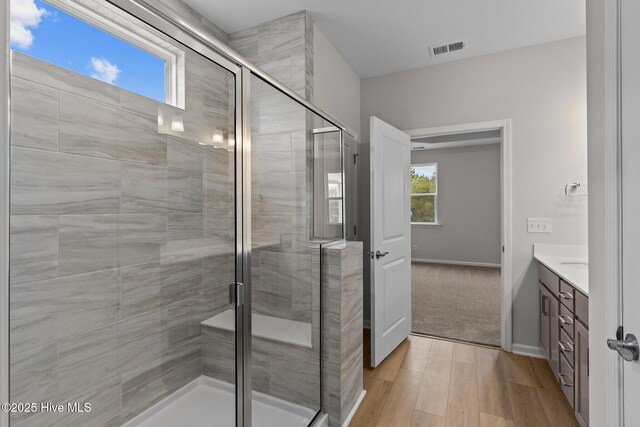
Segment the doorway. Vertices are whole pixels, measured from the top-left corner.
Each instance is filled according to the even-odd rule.
[[[511,312],[510,233],[511,227],[510,188],[510,120],[408,130],[412,140],[411,169],[412,251],[412,329],[414,333],[498,347],[509,351],[511,346]]]

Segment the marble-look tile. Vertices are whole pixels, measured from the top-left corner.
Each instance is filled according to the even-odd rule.
[[[253,152],[252,159],[253,168],[252,173],[261,174],[266,174],[274,172],[286,172],[292,170],[292,156],[291,152],[280,151],[272,152],[264,151],[266,152]]]
[[[12,354],[14,354],[106,325],[115,321],[117,312],[117,277],[115,269],[49,280],[35,283],[28,283],[10,286],[12,299],[10,310],[11,332],[10,337]]]
[[[61,92],[60,97],[60,132],[59,141],[60,151],[75,154],[142,163],[153,165],[166,165],[167,159],[167,150],[165,136],[158,133],[157,119],[128,111],[82,97]]]
[[[341,357],[340,361],[341,391],[339,395],[341,406],[345,412],[352,408],[359,397],[363,387],[363,373],[362,369],[363,351],[363,335],[362,312],[356,315],[342,328],[341,337]]]
[[[202,288],[202,275],[201,260],[168,263],[154,262],[120,268],[121,296],[121,315],[123,319],[158,308],[163,307],[170,303],[191,297],[199,293]]]
[[[224,292],[212,293],[195,296],[172,304],[167,307],[168,313],[168,321],[167,325],[168,337],[168,344],[170,349],[181,345],[195,338],[199,338],[201,333],[201,323],[226,308],[228,304],[228,293],[225,287]]]
[[[58,218],[54,216],[18,216],[11,216],[10,225],[10,281],[14,284],[48,279],[57,277],[58,273]]]
[[[11,51],[11,56],[12,74],[23,79],[31,81],[67,92],[72,93],[117,106],[120,100],[120,89],[113,85],[108,84],[92,78],[46,62],[16,51]]]
[[[204,237],[203,215],[199,213],[197,214],[168,214],[168,240],[170,241],[196,239]]]
[[[58,151],[58,91],[54,89],[17,78],[11,78],[11,145],[55,151]]]
[[[235,383],[235,344],[232,342],[220,340],[211,335],[211,328],[203,328],[202,333],[203,369],[203,374],[207,376],[231,383]]]
[[[163,168],[149,166],[129,164],[122,164],[122,194],[121,207],[122,213],[166,213],[168,210],[168,177],[167,170]]]
[[[186,212],[197,213],[202,212],[203,206],[203,174],[199,172],[195,172],[184,170],[170,169],[168,172],[168,207],[170,212]]]
[[[270,383],[269,394],[275,397],[313,409],[320,409],[320,356],[311,354],[304,358],[299,358],[293,357],[289,354],[277,354],[271,353],[269,372]]]
[[[286,86],[290,86],[292,73],[291,64],[291,57],[288,52],[285,51],[282,58],[275,58],[272,56],[260,60],[256,63],[261,69],[280,82]]]
[[[156,120],[161,111],[167,109],[168,105],[147,97],[127,90],[121,89],[120,92],[120,108],[149,116],[155,118]]]
[[[91,411],[82,413],[68,413],[62,414],[61,420],[53,424],[47,424],[55,427],[72,426],[85,426],[116,427],[121,425],[120,420],[120,389],[119,384],[111,384],[108,382],[103,384],[99,387],[85,393],[79,398],[62,402],[66,406],[69,402],[74,403],[79,402],[81,405],[86,402],[91,403]]]
[[[122,382],[121,388],[122,398],[122,422],[127,421],[158,401],[167,396],[201,375],[202,367],[202,356],[200,339],[196,338],[181,346],[167,352],[149,363],[144,371],[140,371],[137,375]]]
[[[262,57],[271,55],[275,52],[279,52],[291,51],[297,49],[304,48],[305,40],[304,34],[305,30],[305,16],[304,12],[300,12],[273,20],[259,26],[258,53]]]
[[[234,280],[235,274],[235,258],[233,254],[224,254],[206,258],[204,258],[202,262],[203,266],[203,292],[210,292],[222,288],[226,288],[227,284]]]
[[[202,177],[204,189],[204,208],[208,215],[215,213],[229,213],[231,208],[232,192],[231,180],[229,176],[224,175],[204,173]]]
[[[31,350],[18,354],[12,354],[10,360],[10,370],[11,374],[10,391],[11,402],[56,402],[58,384],[57,380],[58,358],[58,347],[56,343],[48,345]]]
[[[282,132],[284,133],[272,134],[252,134],[251,148],[254,155],[257,155],[263,152],[291,152],[292,136],[292,132]]]
[[[341,323],[344,324],[351,319],[361,314],[363,310],[362,283],[363,279],[362,254],[362,246],[354,242],[349,244],[342,252],[341,282],[340,286],[341,298]]]
[[[118,216],[118,247],[117,252],[118,262],[118,266],[124,266],[149,262],[161,259],[161,251],[167,242],[167,216],[160,214],[124,214]]]
[[[232,177],[234,172],[233,165],[233,160],[235,155],[235,151],[228,151],[227,149],[209,146],[205,146],[204,149],[205,153],[204,162],[204,172]]]
[[[59,217],[59,276],[65,276],[113,268],[117,267],[117,215],[72,215]]]
[[[291,133],[292,137],[292,171],[300,171],[305,172],[308,168],[307,164],[310,160],[311,156],[309,152],[311,145],[311,139],[312,137],[308,131],[297,131]]]
[[[306,129],[306,111],[300,107],[300,109],[279,113],[271,113],[270,111],[260,112],[259,119],[259,132],[262,134],[269,134],[280,133],[288,131],[294,132]]]
[[[167,151],[168,165],[170,168],[183,169],[194,171],[203,171],[205,160],[205,148],[196,141],[171,136],[167,136]]]
[[[115,384],[118,380],[117,349],[117,330],[115,324],[108,326],[64,340],[59,343],[59,399],[66,400],[74,398],[78,401],[84,400],[88,392],[103,384]]]
[[[234,33],[230,35],[230,46],[236,51],[249,60],[255,61],[258,55],[258,27],[251,27],[251,28]]]
[[[124,382],[141,375],[150,369],[150,363],[160,357],[167,349],[166,327],[167,321],[165,308],[160,308],[134,317],[130,317],[117,323],[118,344],[118,363],[120,379]]]
[[[268,315],[290,319],[292,318],[292,293],[293,277],[297,267],[292,264],[297,261],[295,254],[277,253],[261,251],[259,260],[260,264],[260,280],[258,284],[254,283],[253,290],[253,308],[255,312]]]
[[[120,192],[120,164],[111,161],[21,148],[12,148],[11,213],[24,215],[61,214],[118,213]]]
[[[260,212],[275,213],[293,213],[300,206],[301,202],[296,200],[294,190],[296,175],[291,173],[271,173],[259,176],[260,184],[260,204],[259,208]]]

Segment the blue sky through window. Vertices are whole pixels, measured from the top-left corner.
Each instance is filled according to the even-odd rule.
[[[108,33],[40,0],[11,0],[11,45],[13,49],[45,61],[106,82],[165,103],[165,73],[164,60],[117,37]]]

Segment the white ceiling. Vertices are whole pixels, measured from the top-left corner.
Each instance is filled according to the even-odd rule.
[[[363,78],[470,57],[584,35],[586,31],[585,0],[225,0],[183,0],[226,32],[231,33],[305,9],[309,11],[315,23],[352,67]],[[429,57],[428,46],[460,41],[468,42],[465,50],[436,57]]]

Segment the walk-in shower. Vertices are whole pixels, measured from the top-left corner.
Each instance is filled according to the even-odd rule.
[[[86,59],[94,67],[87,72],[49,57],[15,49],[10,52],[10,217],[9,284],[8,366],[9,401],[34,404],[35,411],[16,407],[6,416],[12,426],[71,425],[86,426],[306,426],[317,420],[322,410],[321,245],[344,236],[343,126],[217,42],[135,0],[49,0],[44,8],[64,22],[68,15],[160,59],[164,71],[160,99],[108,77],[138,72],[151,84],[151,70],[144,68],[121,69],[99,56]],[[41,403],[63,405],[62,413],[42,411]],[[87,33],[72,25],[73,37],[80,43]],[[71,411],[87,403],[91,412]]]

